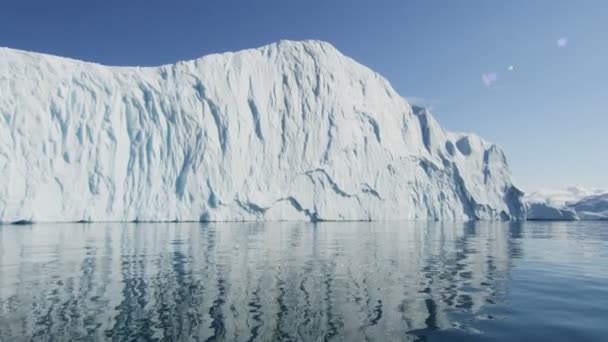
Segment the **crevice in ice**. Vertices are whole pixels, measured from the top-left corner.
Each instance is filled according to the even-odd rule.
[[[484,184],[489,184],[491,179],[490,179],[492,174],[491,171],[492,170],[491,165],[496,163],[498,157],[498,161],[503,165],[507,166],[507,162],[506,158],[503,153],[497,145],[493,144],[489,148],[484,151],[483,160],[483,166]]]
[[[324,162],[327,162],[329,159],[329,155],[334,138],[333,133],[333,131],[335,127],[335,122],[334,115],[333,111],[329,113],[328,117],[328,121],[327,138],[328,139],[323,158]]]
[[[375,136],[378,143],[381,143],[380,132],[379,126],[376,120],[370,117],[368,117],[368,120],[371,125]]]
[[[378,300],[376,305],[373,308],[372,314],[373,312],[373,314],[368,317],[369,321],[369,322],[368,326],[374,326],[378,324],[382,317],[383,313],[382,306],[383,308],[382,301]],[[368,296],[368,303],[370,298]]]
[[[506,191],[504,196],[504,200],[506,204],[509,211],[511,217],[517,219],[524,219],[526,216],[526,207],[523,203],[523,199],[524,193],[518,188],[516,186],[510,185]]]
[[[364,112],[360,114],[365,117],[367,121],[371,126],[373,132],[377,141],[377,142],[381,144],[380,132],[380,128],[378,122],[369,114]]]
[[[255,132],[259,140],[264,140],[262,133],[261,124],[261,117],[254,99],[253,91],[253,87],[251,79],[250,80],[250,81],[248,101],[249,108],[253,118],[254,128],[255,126]]]
[[[283,104],[284,108],[281,112],[281,155],[283,155],[286,149],[286,144],[287,140],[286,133],[287,135],[286,128],[286,116],[291,113],[292,107],[290,103],[289,99],[287,95],[291,92],[287,75],[284,74],[282,77],[283,94]]]
[[[207,98],[206,94],[206,90],[203,84],[198,80],[194,87],[201,101],[204,101],[208,105],[216,127],[221,150],[224,155],[227,149],[227,126],[222,123],[221,116],[221,112],[218,106],[211,99]]]
[[[450,141],[446,141],[445,145],[446,151],[447,151],[449,155],[453,157],[455,153],[455,149],[454,144]]]
[[[308,145],[309,137],[309,132],[305,132],[304,135],[304,141],[301,154],[301,159],[303,159],[303,161],[306,157]]]
[[[293,197],[289,197],[280,199],[276,202],[288,201],[297,211],[302,213],[306,215],[310,220],[312,222],[317,222],[322,220],[319,217],[317,211],[313,212],[308,209],[304,209],[302,205]]]
[[[428,152],[431,152],[431,134],[426,109],[421,107],[413,106],[412,109],[414,114],[415,114],[419,121],[421,132],[423,143]]]
[[[455,164],[452,164],[453,176],[454,184],[456,193],[459,198],[462,205],[464,214],[467,215],[470,220],[478,220],[479,218],[475,210],[476,204],[474,200],[470,195],[466,188],[466,186],[458,168]]]
[[[213,189],[208,179],[207,184],[208,189],[209,187],[209,194],[207,202],[210,208],[217,208],[218,206],[222,204],[220,200]]]
[[[364,193],[369,194],[381,200],[384,200],[375,189],[370,186],[370,185],[366,183],[362,185],[364,186],[363,187],[361,191]]]
[[[440,171],[438,166],[436,165],[432,162],[426,159],[421,159],[419,162],[420,167],[424,170],[427,175],[427,176],[432,177],[434,173]]]
[[[316,180],[313,174],[318,173],[322,174],[334,192],[339,195],[346,198],[354,198],[360,203],[359,194],[350,194],[340,188],[339,186],[328,173],[324,170],[319,168],[320,169],[309,170],[304,173],[310,178],[313,183],[316,183]],[[380,195],[377,190],[376,190],[365,182],[362,186],[361,193],[373,196],[380,200],[384,200]]]
[[[364,97],[367,95],[366,86],[364,82],[362,81],[364,80],[359,80],[359,84],[361,88],[361,92]]]
[[[287,144],[286,146],[286,116],[285,112],[283,112],[281,118],[281,146],[280,155],[284,155],[286,148]]]
[[[488,184],[489,179],[490,181],[491,172],[489,164],[489,156],[490,152],[491,151],[487,150],[485,152],[484,150],[483,163],[483,168],[484,184]]]
[[[181,169],[178,176],[176,180],[176,191],[180,199],[183,199],[185,187],[186,186],[188,174],[190,170],[192,159],[192,154],[189,149],[185,154]]]
[[[62,155],[65,162],[68,163],[70,162],[69,155],[66,150],[66,142],[68,127],[66,121],[62,116],[62,112],[56,103],[52,102],[49,109],[51,114],[51,118],[56,121],[58,126],[61,133]]]
[[[265,213],[269,208],[263,208],[256,204],[248,201],[245,202],[238,199],[234,201],[243,209],[249,213],[258,216],[263,216]]]
[[[311,58],[313,62],[314,66],[315,83],[314,83],[313,87],[313,91],[314,95],[318,98],[320,97],[321,77],[321,73],[319,65],[316,54],[311,51],[308,46],[304,46],[304,50]]]
[[[325,176],[326,179],[329,183],[333,191],[337,194],[343,197],[353,197],[353,195],[347,193],[341,189],[338,185],[332,178],[325,170],[319,168],[319,169],[310,170],[305,172],[306,175],[310,178],[313,183],[317,183],[314,177],[313,176],[314,173],[319,173]]]

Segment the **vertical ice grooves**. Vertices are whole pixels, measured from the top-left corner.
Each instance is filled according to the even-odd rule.
[[[251,78],[249,81],[249,88],[248,103],[250,111],[252,115],[255,129],[255,133],[259,140],[264,140],[262,133],[261,125],[260,120],[261,122],[261,117],[255,102],[253,91],[253,86]]]
[[[424,146],[428,152],[432,152],[431,149],[431,136],[429,124],[426,109],[418,107],[413,107],[414,113],[418,119],[420,124],[421,133]]]
[[[359,113],[364,117],[365,117],[367,121],[370,125],[372,129],[372,131],[377,141],[377,142],[381,144],[380,129],[379,125],[376,119],[371,115],[367,113]]]
[[[227,141],[227,126],[222,123],[221,116],[221,112],[217,105],[210,99],[206,95],[206,90],[203,84],[199,81],[196,82],[195,89],[199,97],[202,101],[208,105],[216,127],[221,150],[224,155],[227,149],[228,142]]]
[[[260,122],[260,114],[254,101],[253,98],[248,98],[248,103],[251,113],[253,117],[253,121],[255,126],[255,131],[256,135],[260,140],[264,140],[262,133]]]
[[[315,96],[315,97],[319,98],[321,94],[321,72],[317,59],[317,54],[312,52],[308,47],[304,47],[304,50],[309,56],[312,59],[314,67],[314,72],[315,82],[313,88],[313,92]]]
[[[287,144],[286,143],[286,114],[283,112],[281,116],[281,147],[280,154],[281,156],[284,155]]]
[[[331,150],[332,145],[334,137],[335,122],[334,113],[333,111],[328,114],[327,142],[323,158],[324,162],[325,162],[329,161]]]
[[[192,160],[192,154],[189,149],[185,154],[181,169],[178,176],[176,180],[176,191],[181,200],[183,199],[185,187],[187,182],[188,173],[190,169]]]
[[[456,165],[453,165],[453,176],[456,193],[460,199],[460,201],[463,207],[464,213],[468,216],[470,220],[475,220],[480,218],[477,215],[475,210],[476,204],[468,192],[466,186],[458,168]]]

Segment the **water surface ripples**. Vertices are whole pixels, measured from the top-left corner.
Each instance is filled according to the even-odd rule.
[[[161,341],[435,341],[461,339],[474,340],[605,340],[608,330],[603,318],[608,317],[608,223],[438,223],[396,222],[390,223],[275,223],[207,224],[185,223],[141,224],[56,224],[24,226],[0,226],[0,341],[66,341],[70,340]]]

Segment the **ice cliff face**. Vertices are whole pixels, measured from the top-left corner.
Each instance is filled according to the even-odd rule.
[[[348,58],[326,43],[314,41],[298,42],[284,41],[257,49],[207,56],[196,60],[153,68],[109,67],[62,58],[0,48],[0,222],[33,221],[61,221],[274,220],[521,219],[526,217],[521,192],[513,186],[503,151],[476,136],[445,132],[425,109],[412,107],[378,74]]]
[[[543,191],[539,191],[528,194],[525,197],[528,212],[527,217],[530,220],[608,220],[608,191],[603,189],[588,189],[577,187],[572,187],[565,190]]]

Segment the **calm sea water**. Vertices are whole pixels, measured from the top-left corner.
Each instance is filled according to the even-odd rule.
[[[418,341],[608,341],[608,223],[401,223],[355,223],[191,224],[64,224],[0,227],[0,341],[138,340],[229,341]]]

